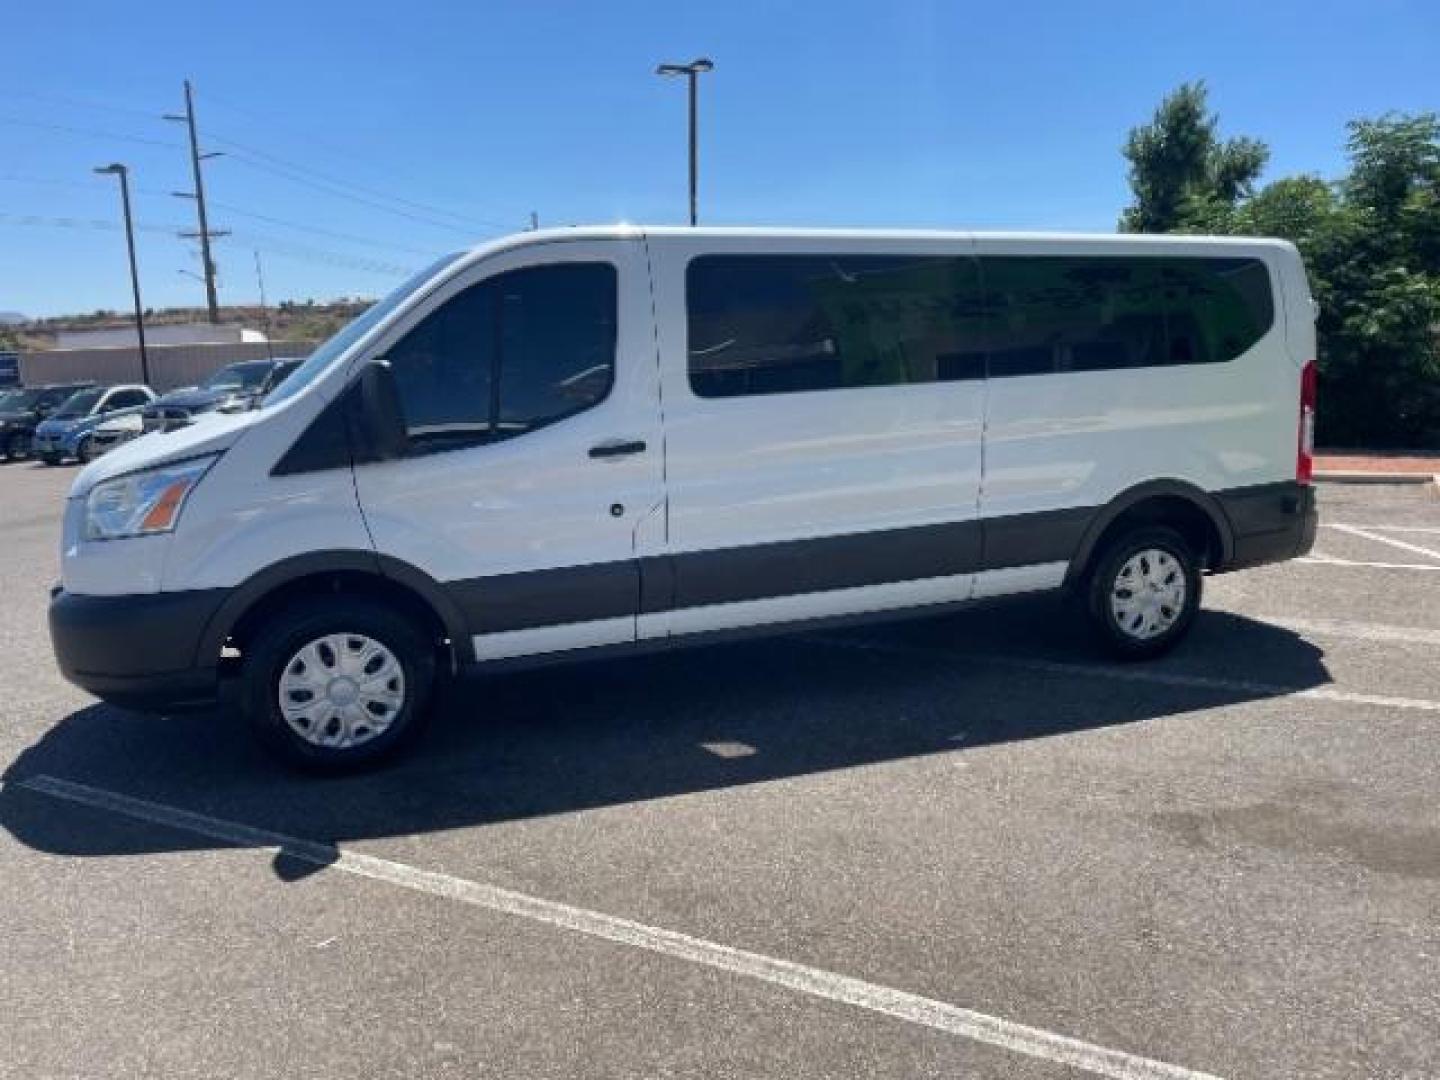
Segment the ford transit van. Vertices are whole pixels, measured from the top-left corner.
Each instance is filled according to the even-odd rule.
[[[1315,377],[1314,308],[1296,249],[1280,241],[1162,237],[615,227],[526,233],[437,261],[339,332],[256,408],[118,447],[77,476],[64,514],[62,576],[49,611],[55,654],[68,679],[108,701],[158,712],[233,698],[263,741],[293,762],[333,770],[374,762],[416,733],[438,679],[467,668],[588,657],[857,619],[932,612],[986,598],[1060,588],[1076,592],[1105,647],[1126,660],[1157,656],[1185,636],[1199,606],[1203,577],[1307,553],[1317,525],[1310,481]]]

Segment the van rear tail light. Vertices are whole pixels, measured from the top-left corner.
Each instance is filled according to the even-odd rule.
[[[1301,373],[1301,384],[1296,479],[1300,484],[1310,484],[1313,478],[1315,413],[1317,401],[1317,369],[1314,360],[1305,364]]]

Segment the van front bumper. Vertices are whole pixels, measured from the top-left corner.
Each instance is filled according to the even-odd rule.
[[[142,711],[181,711],[215,705],[219,695],[218,657],[198,658],[198,641],[228,592],[222,589],[115,596],[76,595],[57,588],[52,591],[49,620],[52,643],[59,668],[68,681],[111,704]]]

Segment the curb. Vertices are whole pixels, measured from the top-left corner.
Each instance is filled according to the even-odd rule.
[[[1313,475],[1313,479],[1318,482],[1346,484],[1403,484],[1416,485],[1433,483],[1440,487],[1440,474],[1433,475],[1421,472],[1388,472],[1332,470],[1316,470]]]

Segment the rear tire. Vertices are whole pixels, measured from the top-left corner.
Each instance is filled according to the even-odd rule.
[[[1121,535],[1101,552],[1087,580],[1086,595],[1089,616],[1107,652],[1121,660],[1140,660],[1159,656],[1174,647],[1188,633],[1200,606],[1202,580],[1198,559],[1178,531],[1162,526],[1149,526]]]
[[[62,460],[59,456],[52,454],[42,454],[39,459],[47,466],[56,466],[60,465]]]
[[[397,611],[369,599],[339,596],[280,612],[260,627],[244,645],[240,694],[241,708],[254,734],[268,750],[290,765],[313,772],[340,773],[371,767],[399,752],[417,736],[425,719],[435,678],[436,650],[420,627]]]

